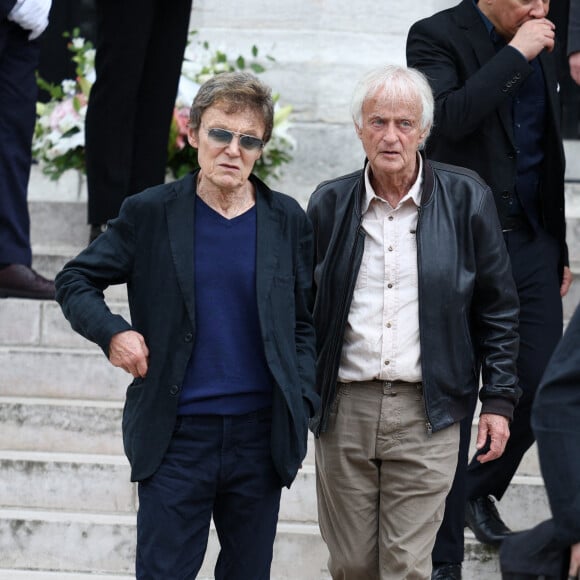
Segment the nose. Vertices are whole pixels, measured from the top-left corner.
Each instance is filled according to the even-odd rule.
[[[230,156],[239,156],[240,154],[240,147],[239,143],[240,137],[239,135],[233,135],[233,137],[231,141],[227,145],[226,150]]]
[[[544,0],[534,0],[530,8],[530,15],[535,18],[543,18],[547,15],[549,7],[549,3]]]
[[[384,125],[383,136],[382,134],[382,139],[387,142],[392,142],[396,140],[397,139],[395,127],[394,123],[389,122]]]

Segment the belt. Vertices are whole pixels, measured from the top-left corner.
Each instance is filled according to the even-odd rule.
[[[397,381],[390,381],[374,379],[373,380],[363,381],[355,381],[354,384],[364,384],[374,386],[381,387],[414,387],[418,388],[422,387],[422,382],[410,382],[395,380]],[[354,383],[343,383],[339,382],[339,384],[344,385],[352,384]]]
[[[504,233],[513,231],[529,227],[529,223],[525,216],[515,215],[513,216],[508,216],[502,220],[502,232]]]

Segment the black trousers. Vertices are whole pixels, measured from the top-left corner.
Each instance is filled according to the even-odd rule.
[[[463,534],[466,498],[494,495],[498,499],[502,498],[525,453],[534,442],[530,419],[532,403],[542,375],[552,353],[562,335],[563,324],[562,303],[559,291],[560,279],[558,270],[559,250],[556,240],[542,231],[535,234],[530,229],[524,228],[504,234],[520,301],[520,314],[519,321],[520,347],[518,361],[518,375],[523,394],[515,411],[514,419],[510,426],[510,436],[503,457],[481,465],[474,457],[468,465],[467,458],[472,417],[468,417],[463,421],[459,461],[454,483],[447,499],[445,515],[432,554],[433,562],[462,562],[464,554]]]
[[[96,5],[98,18],[96,68],[97,78],[92,88],[86,122],[86,151],[88,198],[88,222],[94,224],[101,224],[117,215],[124,197],[164,182],[170,124],[178,86],[183,57],[187,41],[192,0],[122,0],[97,0]]]
[[[136,579],[141,580],[196,579],[205,555],[212,516],[221,549],[213,572],[216,580],[269,580],[282,486],[273,463],[271,453],[271,409],[266,409],[243,415],[227,416],[198,415],[178,417],[173,437],[160,467],[150,478],[139,483],[139,507],[137,523]]]
[[[36,115],[37,88],[35,74],[39,59],[39,40],[28,41],[29,32],[7,19],[0,19],[0,265],[17,264],[31,265],[30,224],[27,200],[27,194],[31,163],[31,147]]]

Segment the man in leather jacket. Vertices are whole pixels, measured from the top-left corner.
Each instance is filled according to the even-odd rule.
[[[316,437],[317,492],[320,529],[330,551],[329,568],[333,578],[354,579],[430,578],[431,550],[443,515],[445,498],[453,479],[459,442],[459,421],[469,414],[482,376],[480,395],[482,406],[477,445],[483,462],[500,457],[509,435],[509,423],[519,395],[516,374],[518,300],[492,194],[486,184],[471,170],[430,161],[420,154],[433,121],[433,96],[425,77],[416,70],[389,65],[370,72],[356,87],[352,106],[353,120],[368,160],[363,169],[321,184],[312,196],[307,210],[315,230],[315,270],[316,298],[314,314],[318,342],[317,387],[322,399],[322,409],[312,424]]]

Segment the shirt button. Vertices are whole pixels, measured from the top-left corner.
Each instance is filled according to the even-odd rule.
[[[385,362],[384,360],[384,365],[387,366],[391,363],[389,362],[391,361],[387,360]]]
[[[173,396],[178,394],[180,389],[178,385],[172,385],[169,391],[172,396],[173,394]]]
[[[393,221],[394,217],[393,219],[393,216],[389,216],[388,219],[389,221]]]
[[[388,249],[389,252],[392,252],[393,251],[393,247],[391,246],[389,246]]]
[[[391,326],[392,326],[390,322],[386,322],[388,323],[385,323],[385,325],[387,328],[391,328]]]
[[[392,288],[393,286],[393,284],[392,283],[388,283],[387,286],[388,288]]]

